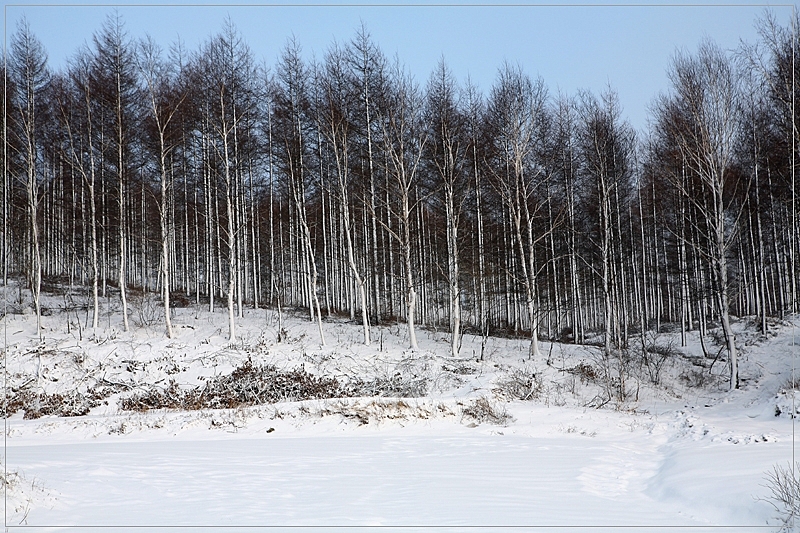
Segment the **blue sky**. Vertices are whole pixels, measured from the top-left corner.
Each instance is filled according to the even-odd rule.
[[[350,6],[218,6],[99,6],[37,5],[33,3],[5,8],[6,31],[13,32],[17,20],[24,14],[47,49],[52,67],[60,69],[84,42],[89,42],[108,14],[117,8],[131,36],[151,35],[166,49],[179,35],[190,51],[219,30],[228,15],[252,48],[257,60],[272,65],[291,34],[302,44],[306,58],[321,58],[334,39],[342,42],[350,40],[362,21],[387,57],[397,56],[423,85],[442,56],[461,81],[468,76],[487,94],[503,61],[517,63],[532,76],[541,75],[552,92],[576,93],[579,88],[599,92],[610,86],[619,93],[624,115],[640,131],[646,127],[647,109],[654,97],[668,86],[666,70],[677,48],[693,51],[705,36],[727,49],[736,48],[740,40],[756,41],[755,20],[766,11],[767,3],[724,2],[714,6],[671,6],[645,5],[621,7],[599,2],[595,5],[505,6],[430,6],[408,5],[391,7],[351,6],[359,0],[350,0]],[[791,7],[780,6],[770,8],[784,26],[791,18]]]

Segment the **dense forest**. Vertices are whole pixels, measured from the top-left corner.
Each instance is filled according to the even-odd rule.
[[[161,49],[153,40],[129,37],[121,17],[113,15],[60,71],[48,68],[46,51],[24,20],[10,38],[5,67],[2,242],[2,279],[24,279],[37,317],[42,315],[41,292],[56,283],[85,287],[85,301],[67,303],[90,328],[98,328],[100,299],[118,302],[120,327],[129,329],[129,310],[144,293],[158,295],[163,310],[191,304],[227,309],[230,341],[236,341],[236,324],[247,306],[295,309],[319,323],[320,343],[325,344],[321,322],[335,315],[363,324],[363,342],[370,344],[370,325],[391,321],[406,323],[410,348],[416,348],[415,325],[449,331],[452,355],[458,355],[462,334],[531,336],[530,355],[539,355],[540,340],[600,344],[607,357],[618,357],[652,330],[699,331],[705,353],[729,362],[731,388],[738,387],[737,348],[730,321],[746,315],[766,335],[771,319],[798,311],[797,216],[794,170],[797,149],[794,87],[800,72],[794,65],[795,36],[768,14],[756,21],[761,41],[727,52],[706,39],[696,51],[676,52],[668,72],[669,86],[653,100],[649,132],[638,133],[627,123],[615,92],[552,94],[545,83],[512,64],[501,65],[488,95],[456,79],[444,59],[424,83],[412,78],[400,62],[388,60],[363,26],[346,44],[332,44],[320,62],[304,60],[299,42],[289,40],[275,65],[264,68],[230,21],[196,50]],[[169,312],[164,312],[165,335],[174,335]]]

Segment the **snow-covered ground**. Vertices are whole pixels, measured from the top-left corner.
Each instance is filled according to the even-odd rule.
[[[627,526],[624,531],[651,531],[650,526],[682,526],[681,531],[718,531],[717,526],[778,526],[778,514],[768,501],[767,472],[793,460],[793,390],[788,386],[793,362],[800,353],[791,321],[773,324],[765,340],[744,318],[737,323],[743,387],[729,394],[725,389],[725,363],[717,362],[709,373],[695,336],[665,361],[659,385],[652,384],[646,370],[632,364],[626,372],[627,399],[610,398],[595,372],[603,365],[597,347],[542,343],[543,360],[528,361],[525,340],[490,338],[480,362],[481,339],[465,336],[460,360],[450,358],[446,333],[422,330],[419,351],[406,350],[405,329],[397,325],[373,327],[373,345],[360,345],[360,326],[336,318],[324,322],[328,346],[320,348],[315,325],[302,315],[285,315],[280,343],[275,310],[245,310],[235,346],[227,343],[226,312],[190,307],[175,310],[176,339],[165,339],[153,301],[132,302],[132,331],[123,333],[117,311],[103,316],[99,332],[84,330],[85,311],[65,313],[51,295],[42,344],[35,334],[35,318],[9,288],[4,320],[6,393],[10,399],[27,390],[60,395],[76,405],[94,392],[96,396],[84,416],[23,415],[37,406],[28,404],[5,420],[5,524],[40,531],[95,531],[116,526],[140,526],[147,531],[173,526],[241,526],[241,532],[261,526],[385,526],[438,527],[436,531],[515,530],[512,526],[558,526],[558,531],[591,531],[591,526]],[[121,400],[168,388],[171,380],[183,391],[228,374],[248,361],[286,371],[299,369],[316,376],[397,385],[397,390],[426,392],[419,397],[365,396],[281,402],[224,409],[125,411]],[[666,347],[678,337],[665,333],[650,342]]]

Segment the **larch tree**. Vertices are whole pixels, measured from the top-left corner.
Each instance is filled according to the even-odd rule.
[[[118,255],[117,271],[124,330],[128,332],[129,326],[127,295],[128,273],[129,219],[132,215],[128,208],[128,180],[133,167],[132,157],[134,140],[140,114],[138,106],[140,102],[138,81],[136,77],[134,51],[133,47],[129,41],[120,15],[116,14],[106,19],[100,32],[94,36],[95,54],[92,72],[95,91],[102,108],[99,119],[108,121],[107,127],[112,131],[107,140],[113,151],[106,163],[115,174],[117,183],[118,229],[117,235]]]
[[[17,148],[20,172],[19,179],[25,183],[30,243],[28,278],[32,294],[37,322],[37,335],[42,341],[41,304],[42,260],[40,227],[38,219],[40,198],[39,186],[44,174],[40,162],[40,138],[45,112],[44,93],[48,90],[50,75],[47,66],[47,56],[43,46],[33,34],[27,21],[22,19],[11,39],[8,61],[8,75],[11,81],[10,85],[14,90],[8,111],[11,119],[9,130],[16,140],[12,145]]]
[[[493,153],[490,168],[495,188],[509,212],[512,226],[511,233],[524,294],[530,329],[530,357],[539,357],[539,311],[537,307],[537,278],[540,265],[536,255],[536,244],[546,234],[535,232],[534,219],[543,206],[539,192],[543,183],[544,171],[537,157],[543,140],[542,136],[547,118],[546,104],[547,94],[546,87],[541,79],[533,81],[519,69],[507,64],[500,70],[498,79],[492,90],[488,106],[488,117]]]
[[[310,319],[316,320],[321,345],[325,346],[325,340],[318,291],[318,271],[314,244],[312,238],[307,208],[307,198],[310,188],[311,177],[308,167],[309,149],[308,128],[310,105],[308,92],[309,74],[300,54],[299,44],[295,41],[290,41],[284,49],[276,72],[277,82],[275,100],[281,138],[279,142],[282,146],[281,157],[299,227],[300,261],[305,267]]]
[[[236,342],[235,313],[237,300],[241,316],[240,254],[241,244],[237,242],[242,236],[239,209],[242,173],[242,164],[239,148],[240,131],[242,127],[244,100],[248,87],[244,80],[252,74],[251,52],[229,20],[222,33],[214,37],[206,44],[202,55],[198,58],[196,68],[199,73],[207,99],[205,106],[207,111],[205,119],[209,136],[206,156],[209,160],[209,186],[212,176],[211,170],[220,177],[224,199],[225,239],[227,251],[227,297],[229,341]],[[213,205],[217,220],[216,231],[220,229],[219,206],[210,191],[215,188],[210,186],[207,198],[210,210]],[[217,256],[217,270],[222,271],[222,253]]]
[[[73,58],[68,73],[69,84],[57,94],[54,100],[61,129],[65,138],[64,143],[65,158],[71,168],[79,173],[88,196],[90,237],[89,250],[89,261],[91,268],[92,329],[97,329],[99,325],[99,287],[100,267],[98,254],[97,199],[97,173],[99,162],[96,146],[94,126],[95,121],[91,77],[91,57],[86,49]]]
[[[669,76],[672,86],[672,93],[660,101],[658,106],[659,126],[674,138],[687,166],[697,178],[695,191],[676,176],[673,183],[679,193],[701,213],[708,246],[702,253],[710,262],[714,279],[714,293],[728,354],[730,370],[730,389],[739,387],[737,350],[731,325],[729,264],[728,253],[735,238],[739,217],[731,196],[732,175],[731,171],[739,126],[740,100],[738,77],[731,62],[718,47],[706,40],[700,46],[696,56],[676,54]]]
[[[470,189],[469,175],[466,171],[467,157],[466,119],[459,107],[458,87],[450,70],[442,58],[437,66],[428,83],[426,110],[426,121],[429,128],[426,160],[430,167],[430,173],[436,177],[434,187],[441,190],[440,194],[445,212],[450,330],[451,335],[450,350],[452,356],[456,357],[460,350],[462,323],[462,311],[459,260],[459,229],[462,211]]]
[[[177,143],[174,133],[170,127],[185,96],[176,82],[178,73],[170,71],[172,66],[161,58],[161,52],[153,40],[148,38],[140,43],[137,56],[137,62],[141,77],[145,84],[149,110],[149,117],[145,124],[154,141],[152,150],[157,160],[160,188],[160,201],[158,205],[161,252],[161,285],[166,335],[171,339],[174,335],[170,314],[170,300],[171,260],[170,247],[171,225],[172,221],[170,216],[169,193],[172,186],[171,179],[170,156]]]
[[[792,59],[798,36],[767,17],[760,24],[761,47],[740,54],[751,78],[746,90],[724,54],[706,42],[696,55],[678,55],[670,70],[671,91],[654,105],[655,119],[639,165],[636,143],[613,96],[563,95],[550,100],[544,83],[504,64],[487,99],[469,82],[461,89],[442,62],[421,91],[399,66],[392,71],[363,25],[350,42],[332,48],[319,65],[304,63],[296,41],[285,50],[271,76],[255,68],[250,50],[231,24],[183,59],[162,60],[152,42],[135,53],[119,16],[110,18],[63,71],[48,78],[41,47],[18,31],[7,58],[3,200],[3,276],[26,276],[39,315],[44,281],[61,277],[86,285],[93,328],[99,328],[100,297],[119,297],[126,328],[129,290],[162,290],[166,331],[179,290],[210,307],[227,297],[229,339],[236,341],[236,321],[249,301],[307,308],[322,333],[322,314],[346,313],[363,327],[364,342],[370,344],[380,321],[407,321],[410,346],[415,347],[417,326],[450,327],[450,354],[457,355],[463,330],[530,335],[530,356],[540,356],[539,338],[583,343],[591,332],[603,334],[605,354],[624,356],[629,334],[639,337],[646,364],[648,332],[679,321],[682,343],[695,328],[708,355],[708,331],[721,323],[719,353],[729,355],[732,388],[737,385],[737,355],[732,323],[736,316],[757,315],[764,332],[770,319],[798,308],[797,206],[793,167],[798,152],[795,92],[800,69]]]
[[[800,242],[798,223],[800,197],[796,194],[796,181],[794,167],[800,152],[800,115],[797,111],[799,97],[796,88],[800,82],[800,61],[796,60],[797,51],[800,47],[800,14],[796,13],[786,26],[781,26],[772,14],[766,13],[756,24],[761,40],[762,48],[754,47],[745,51],[751,66],[757,69],[766,88],[765,98],[769,104],[770,127],[777,135],[770,144],[770,172],[767,177],[772,193],[771,216],[790,219],[787,228],[775,228],[775,248],[784,248],[774,255],[776,262],[786,263],[780,268],[783,288],[777,296],[785,302],[785,309],[792,313],[797,312],[800,301],[800,275],[797,255]],[[778,260],[778,255],[787,255],[787,260]],[[784,211],[783,216],[774,214],[779,210]],[[778,232],[783,232],[782,239]]]
[[[599,252],[599,265],[592,267],[600,277],[604,312],[604,354],[609,357],[613,348],[619,348],[621,343],[621,323],[620,308],[622,304],[619,292],[620,287],[625,281],[619,269],[615,268],[616,260],[621,254],[620,243],[615,230],[619,225],[618,217],[620,189],[624,189],[632,174],[632,158],[635,139],[632,129],[623,122],[616,94],[609,91],[603,95],[601,101],[589,93],[583,94],[581,109],[582,121],[579,139],[586,178],[584,185],[587,193],[591,194],[591,199],[587,201],[587,207],[594,206],[596,220],[592,225],[597,229],[585,235]]]
[[[354,115],[357,111],[356,105],[358,94],[353,92],[353,84],[343,51],[337,47],[333,47],[326,56],[324,83],[324,106],[322,113],[324,120],[324,132],[333,153],[336,168],[339,202],[346,246],[347,263],[358,292],[362,322],[364,345],[371,344],[369,317],[366,287],[367,279],[362,273],[357,263],[351,219],[351,211],[350,189],[353,185],[350,170],[351,163],[350,155],[354,148],[352,142],[354,135],[353,127]]]
[[[483,161],[484,157],[482,152],[483,130],[482,119],[485,111],[483,99],[477,88],[468,80],[464,92],[465,105],[464,132],[467,144],[465,151],[466,164],[471,181],[467,187],[474,195],[474,211],[475,237],[473,245],[473,253],[477,258],[475,270],[476,297],[476,324],[483,337],[481,348],[480,360],[483,360],[488,333],[489,321],[486,275],[486,256],[484,232],[483,181]]]
[[[379,165],[376,161],[382,158],[378,152],[382,143],[380,139],[383,108],[381,101],[387,89],[386,61],[381,51],[373,41],[363,23],[355,37],[346,49],[346,57],[351,70],[353,82],[359,93],[357,118],[354,122],[358,142],[361,146],[361,172],[364,183],[362,196],[364,212],[368,213],[369,220],[364,243],[369,246],[368,252],[371,256],[371,282],[374,316],[376,324],[381,318],[381,287],[378,268],[379,264],[379,244],[378,239],[379,215],[376,206]]]
[[[390,93],[387,97],[385,113],[383,120],[383,147],[387,160],[385,164],[387,209],[398,222],[398,227],[394,228],[384,221],[380,222],[399,246],[402,260],[406,302],[406,321],[411,349],[418,349],[415,327],[415,314],[418,301],[416,270],[414,263],[415,243],[412,239],[412,225],[414,221],[414,214],[419,202],[414,193],[416,188],[420,164],[428,137],[423,120],[423,100],[418,87],[398,63],[394,68]]]
[[[581,167],[577,138],[579,120],[575,101],[565,95],[560,95],[554,105],[553,114],[553,157],[556,168],[557,179],[563,188],[564,214],[566,219],[563,239],[566,249],[567,262],[565,274],[569,288],[563,296],[570,301],[569,311],[571,319],[572,338],[578,343],[583,343],[586,329],[585,305],[582,290],[579,263],[578,234],[577,225],[578,211],[577,204],[578,174]]]

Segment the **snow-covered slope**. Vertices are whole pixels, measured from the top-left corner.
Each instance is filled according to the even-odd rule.
[[[743,350],[741,391],[725,391],[725,363],[719,361],[709,370],[694,336],[686,348],[675,348],[676,335],[664,333],[650,344],[671,345],[656,386],[646,368],[631,363],[623,372],[625,399],[610,394],[597,347],[543,343],[543,360],[529,361],[524,339],[489,338],[480,362],[481,339],[465,336],[460,360],[451,359],[445,332],[423,331],[419,351],[406,350],[405,329],[396,325],[374,327],[372,346],[359,344],[360,326],[331,318],[324,324],[329,346],[319,347],[314,325],[302,316],[285,316],[281,343],[274,310],[245,310],[235,346],[226,343],[226,314],[195,307],[175,310],[176,339],[164,338],[155,310],[124,334],[112,309],[94,333],[77,324],[86,317],[60,311],[53,295],[42,344],[35,333],[35,318],[21,305],[4,317],[6,394],[16,407],[5,421],[6,525],[36,526],[34,530],[57,531],[69,526],[148,526],[207,526],[210,532],[219,526],[347,526],[445,526],[446,532],[503,526],[630,526],[625,531],[649,531],[648,526],[697,526],[683,531],[711,531],[710,527],[779,525],[764,476],[777,464],[786,465],[793,459],[794,393],[790,381],[794,361],[800,353],[791,321],[773,324],[768,338],[761,338],[745,320],[739,320],[737,338]],[[338,380],[345,397],[241,404],[231,409],[175,409],[123,410],[124,400],[167,391],[207,391],[245,365],[274,368],[276,372]],[[55,408],[59,400],[71,409]]]

